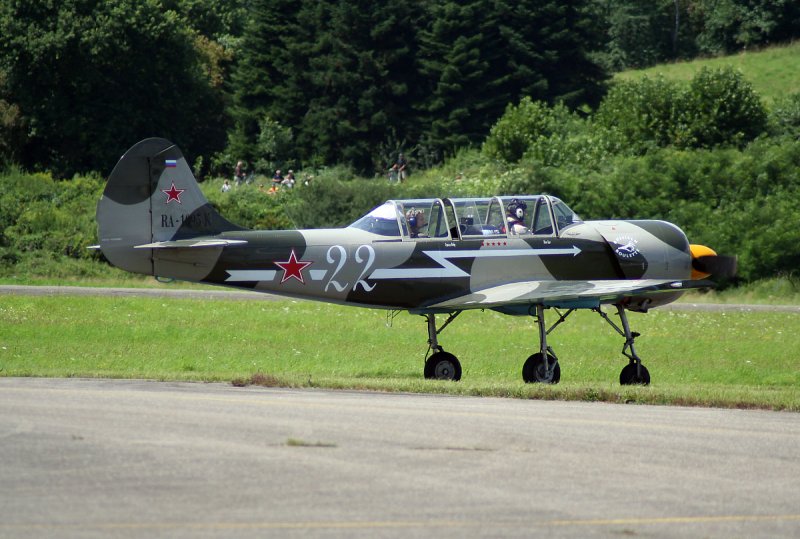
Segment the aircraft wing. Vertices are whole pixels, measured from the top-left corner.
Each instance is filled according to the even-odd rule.
[[[614,303],[627,297],[636,296],[646,293],[677,292],[693,288],[702,288],[714,286],[710,281],[642,279],[638,280],[558,281],[530,281],[510,283],[483,289],[428,306],[429,309],[457,310],[466,309],[511,307],[538,304],[555,307],[572,308],[589,308],[608,303]]]

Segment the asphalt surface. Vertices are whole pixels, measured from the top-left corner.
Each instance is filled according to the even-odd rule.
[[[0,537],[534,537],[800,537],[800,415],[792,413],[439,396],[233,387],[229,385],[107,380],[0,379]]]

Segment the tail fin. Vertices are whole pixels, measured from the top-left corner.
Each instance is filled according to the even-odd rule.
[[[137,143],[125,153],[112,171],[97,208],[98,235],[102,252],[113,265],[128,271],[152,275],[157,275],[153,252],[151,246],[155,243],[214,236],[222,232],[243,229],[222,218],[205,198],[180,150],[172,143],[162,138],[150,138]]]

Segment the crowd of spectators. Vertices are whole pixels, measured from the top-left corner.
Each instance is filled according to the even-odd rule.
[[[276,194],[282,189],[293,189],[297,182],[294,172],[290,168],[284,176],[281,170],[277,169],[274,173],[271,180],[271,185],[265,190],[269,194]],[[237,187],[243,184],[250,184],[253,180],[253,171],[247,176],[245,163],[239,160],[234,168],[233,179],[233,183],[227,179],[225,179],[221,188],[222,192],[229,192],[233,186]],[[401,152],[395,161],[389,169],[388,176],[388,180],[392,183],[402,183],[409,177],[409,169],[407,161]],[[314,176],[306,175],[302,181],[302,185],[307,186],[311,185]],[[259,190],[265,191],[264,184],[259,184]]]

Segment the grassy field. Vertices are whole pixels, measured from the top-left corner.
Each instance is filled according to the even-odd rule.
[[[761,280],[742,284],[737,287],[730,287],[723,290],[690,291],[678,301],[685,303],[761,304],[774,305],[800,305],[800,279],[793,276]],[[180,281],[160,282],[151,277],[126,272],[109,266],[106,278],[77,278],[49,277],[30,275],[25,275],[0,277],[0,285],[57,286],[141,288],[223,290],[221,287]]]
[[[741,71],[757,92],[768,104],[791,93],[800,92],[800,41],[789,45],[772,47],[758,51],[746,52],[735,55],[668,64],[663,64],[642,70],[631,70],[615,74],[616,79],[629,80],[636,79],[646,75],[651,78],[661,74],[667,79],[688,81],[704,67],[715,69],[730,66]]]
[[[562,382],[556,386],[527,385],[521,382],[521,364],[538,344],[532,319],[469,311],[441,335],[441,344],[460,357],[464,371],[461,383],[426,381],[421,375],[427,337],[423,318],[402,313],[387,327],[387,312],[288,300],[273,302],[205,301],[191,299],[0,296],[0,376],[109,377],[232,382],[299,387],[351,388],[390,391],[414,391],[529,398],[746,407],[800,411],[800,317],[795,314],[738,312],[698,313],[663,311],[629,316],[634,330],[642,333],[636,345],[654,380],[650,387],[621,387],[616,380],[626,360],[620,355],[623,340],[594,313],[579,312],[552,334],[549,341],[561,359]]]

